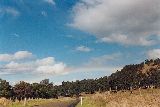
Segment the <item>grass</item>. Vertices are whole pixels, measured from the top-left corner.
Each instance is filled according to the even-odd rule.
[[[139,90],[134,90],[132,94],[131,95],[130,91],[123,92],[119,91],[118,93],[112,93],[110,94],[106,92],[102,93],[98,93],[89,95],[83,95],[83,105],[81,106],[80,103],[75,107],[159,107],[160,107],[160,89],[141,89],[141,93],[140,94]],[[25,107],[31,107],[35,105],[42,105],[53,102],[60,102],[69,103],[76,99],[70,98],[60,98],[58,99],[37,99],[27,100],[26,105]],[[0,101],[0,105],[4,105],[1,107],[24,107],[24,101],[17,102],[19,101],[14,102],[7,100],[3,98],[1,98]]]
[[[49,100],[43,99],[35,99],[33,100],[27,100],[26,103],[25,107],[30,107],[35,105],[39,105],[47,103],[52,102],[53,99],[47,99]],[[3,100],[5,101],[1,101],[0,104],[1,105],[4,107],[23,107],[24,105],[24,101],[19,101],[21,102],[17,101],[13,102],[9,100]],[[3,99],[4,99],[4,98],[3,97]],[[0,107],[1,107],[1,106],[0,105]]]
[[[52,102],[52,99],[47,99],[49,100],[43,99],[33,99],[35,100],[30,100],[26,101],[26,103],[25,107],[30,107],[35,105],[39,105]],[[24,101],[19,101],[21,102],[15,101],[17,102],[11,102],[11,105],[10,103],[8,107],[23,107],[24,105]]]
[[[75,100],[71,98],[67,98],[53,99],[34,99],[28,100],[26,101],[26,105],[24,106],[24,101],[19,101],[21,102],[17,101],[13,102],[9,100],[7,100],[3,98],[1,98],[0,101],[0,107],[2,106],[2,107],[31,107],[37,105],[44,105],[48,103],[56,102],[60,102],[69,103]]]
[[[160,107],[160,89],[148,89],[144,90],[141,90],[141,95],[140,92],[138,90],[134,90],[132,95],[130,92],[130,91],[114,93],[110,94],[106,93],[98,93],[91,95],[85,95],[83,98],[83,102],[82,106],[81,106],[80,102],[77,106],[78,107]]]

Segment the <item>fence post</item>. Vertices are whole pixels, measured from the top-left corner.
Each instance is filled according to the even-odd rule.
[[[24,100],[24,104],[22,105],[26,106],[26,97]]]
[[[130,89],[131,95],[133,93],[133,89],[131,85],[130,87]]]
[[[141,97],[142,96],[141,91],[141,87],[139,87],[139,92]]]
[[[152,93],[153,95],[153,90],[154,86],[153,85],[151,87]]]
[[[116,92],[117,94],[117,89],[118,89],[116,85]]]
[[[81,107],[83,103],[82,99],[83,100],[82,96],[80,99],[81,99]]]

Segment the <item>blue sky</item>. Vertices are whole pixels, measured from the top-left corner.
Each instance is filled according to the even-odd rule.
[[[160,2],[157,0],[150,1],[140,0],[141,1],[123,0],[121,1],[115,0],[46,0],[1,0],[0,3],[0,77],[13,83],[22,80],[30,82],[37,82],[44,78],[48,78],[55,83],[59,83],[64,80],[65,81],[69,80],[70,81],[78,79],[91,78],[98,78],[102,76],[108,75],[127,64],[139,63],[148,58],[156,58],[160,57],[160,45],[159,47],[160,39],[160,5],[159,7]]]

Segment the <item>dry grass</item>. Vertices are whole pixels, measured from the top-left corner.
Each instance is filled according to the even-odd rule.
[[[140,96],[140,92],[137,90],[134,91],[132,95],[130,92],[130,91],[125,92],[111,93],[113,94],[103,93],[97,93],[93,95],[85,96],[83,102],[83,106],[79,106],[81,105],[79,103],[77,107],[160,107],[160,89],[147,89],[145,90],[141,90],[141,94]]]
[[[0,98],[0,107],[7,106],[12,102],[4,98]]]
[[[0,101],[0,107],[28,107],[32,107],[36,105],[44,105],[50,103],[59,102],[63,102],[68,103],[72,101],[74,101],[74,99],[72,98],[66,98],[52,99],[31,99],[26,101],[26,105],[24,106],[24,101],[20,101],[20,103],[18,100],[14,102],[13,102],[10,100],[4,99],[6,98],[1,98]]]
[[[24,105],[24,101],[20,101],[20,103],[18,100],[14,102],[10,100],[4,99],[6,98],[1,98],[0,101],[0,107],[23,107]],[[50,100],[40,99],[35,99],[33,100],[27,100],[25,106],[26,107],[31,107],[32,106],[41,104],[51,102],[51,98]]]
[[[90,95],[84,95],[83,102],[83,106],[81,106],[79,103],[77,107],[156,107],[160,107],[160,89],[145,89],[141,90],[141,95],[139,91],[140,90],[134,90],[132,95],[130,92],[130,91],[123,92],[113,93],[110,94],[106,92],[104,93],[98,93]],[[67,102],[73,100],[72,98],[62,98],[58,99],[47,99],[49,100],[44,99],[28,100],[27,99],[26,106],[24,107],[30,107],[34,105],[38,105],[53,102],[58,102],[56,101],[63,102]],[[19,101],[13,102],[4,98],[1,98],[0,101],[0,107],[23,107],[24,101],[18,102]]]

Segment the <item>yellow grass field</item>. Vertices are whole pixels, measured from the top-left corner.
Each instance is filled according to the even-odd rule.
[[[160,107],[160,89],[141,89],[140,91],[138,90],[134,90],[132,94],[131,93],[130,91],[123,92],[119,91],[118,93],[110,93],[110,94],[107,92],[102,93],[98,93],[98,92],[94,94],[86,95],[84,93],[83,98],[83,102],[82,106],[81,105],[81,103],[80,103],[75,107],[156,107]],[[53,102],[68,102],[74,100],[71,98],[61,98],[59,99],[41,99],[27,100],[25,107],[32,107],[36,105],[42,105]],[[13,102],[9,100],[4,99],[6,98],[1,98],[0,101],[0,107],[24,107],[24,101],[23,101],[17,102],[19,101]]]
[[[21,102],[17,101],[13,102],[4,98],[1,98],[0,101],[0,107],[31,107],[40,105],[44,105],[50,103],[58,102],[67,103],[68,101],[68,103],[76,99],[70,98],[66,97],[68,98],[51,99],[35,99],[27,100],[25,105],[24,106],[24,101],[19,101]]]
[[[53,100],[49,99],[51,100],[39,99],[30,100],[26,101],[26,105],[25,103],[24,105],[24,101],[19,101],[21,102],[17,101],[13,102],[9,100],[4,99],[6,98],[1,98],[0,100],[0,104],[1,106],[0,107],[2,106],[3,107],[23,107],[25,105],[26,107],[30,107],[36,105],[38,105],[51,102]]]
[[[110,94],[106,92],[104,93],[98,93],[91,95],[84,95],[83,100],[82,99],[83,103],[82,106],[81,106],[80,102],[77,106],[77,107],[160,107],[160,89],[144,89],[140,91],[138,90],[134,90],[132,95],[130,92],[130,91],[123,92],[113,93]]]

